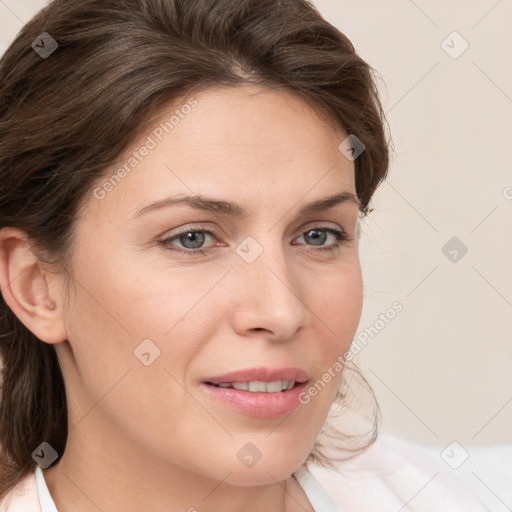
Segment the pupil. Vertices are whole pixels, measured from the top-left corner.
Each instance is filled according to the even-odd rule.
[[[187,248],[199,248],[204,242],[204,236],[206,236],[202,233],[196,232],[188,232],[180,236],[180,242]],[[192,242],[192,246],[187,246],[187,245],[184,241],[188,242]],[[197,236],[199,239],[194,240]]]
[[[314,230],[310,230],[306,233],[305,237],[308,238],[314,242],[312,245],[322,245],[325,241],[326,235],[325,231],[316,229]],[[320,233],[320,237],[317,236],[311,237],[310,236],[311,233],[316,233],[316,234]]]

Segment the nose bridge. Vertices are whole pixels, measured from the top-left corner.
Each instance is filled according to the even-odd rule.
[[[236,264],[237,295],[241,299],[237,305],[238,328],[245,329],[263,328],[271,331],[279,337],[289,337],[303,324],[307,310],[302,297],[298,276],[294,274],[294,267],[281,239],[276,236],[277,230],[246,237],[236,249],[239,259]]]

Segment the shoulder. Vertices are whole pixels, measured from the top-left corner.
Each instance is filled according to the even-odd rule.
[[[30,473],[13,488],[4,498],[0,500],[0,512],[41,512],[41,509],[38,494],[35,472]]]
[[[414,510],[418,512],[444,511],[457,512],[479,512],[488,510],[463,483],[429,455],[416,448],[413,444],[388,434],[380,434],[378,438],[367,450],[351,459],[334,463],[336,469],[327,469],[310,463],[306,467],[339,508],[361,512],[374,512],[378,503],[380,512],[395,512],[399,510]]]

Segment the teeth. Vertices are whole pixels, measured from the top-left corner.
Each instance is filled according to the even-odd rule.
[[[295,385],[295,381],[278,380],[280,381],[265,382],[263,381],[235,382],[231,383],[220,383],[216,386],[223,388],[227,388],[231,387],[235,389],[253,392],[261,392],[274,393],[292,389]]]
[[[249,391],[254,392],[269,392],[267,391],[275,392],[274,389],[275,384],[274,382],[268,383],[266,383],[262,381],[251,381],[248,383],[248,387]],[[278,391],[282,391],[280,385]],[[272,389],[267,389],[267,385],[271,388]]]
[[[249,383],[243,382],[235,382],[231,384],[233,388],[237,389],[238,390],[245,390],[245,391],[249,390]]]

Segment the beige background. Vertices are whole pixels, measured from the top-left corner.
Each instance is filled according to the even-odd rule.
[[[348,35],[363,58],[379,71],[385,83],[383,98],[396,148],[389,178],[374,199],[375,210],[365,222],[362,256],[365,285],[365,309],[358,331],[372,325],[396,300],[403,304],[403,311],[377,333],[361,353],[360,360],[380,402],[386,427],[408,439],[445,446],[454,439],[466,446],[512,441],[512,228],[512,172],[512,34],[510,27],[512,8],[511,1],[392,1],[360,0],[356,1],[320,0],[314,2],[325,17]],[[455,30],[470,44],[458,58],[451,58],[440,44]],[[456,262],[450,261],[440,249],[455,235],[469,251]],[[446,43],[452,52],[462,47],[452,36]]]
[[[361,253],[365,283],[365,306],[358,333],[375,326],[359,360],[378,397],[384,417],[385,428],[409,440],[444,446],[455,440],[466,446],[512,442],[512,231],[511,227],[512,201],[512,34],[510,27],[512,4],[511,0],[443,1],[315,0],[320,12],[350,38],[361,56],[380,72],[383,99],[396,148],[388,180],[374,197],[375,210],[363,225]],[[46,2],[35,0],[0,0],[0,50],[2,54],[18,30]],[[454,263],[441,250],[452,237],[457,237],[469,251]],[[376,322],[398,300],[404,310],[381,329]],[[449,34],[456,30],[470,47],[456,59],[444,51],[459,52],[463,40]]]

